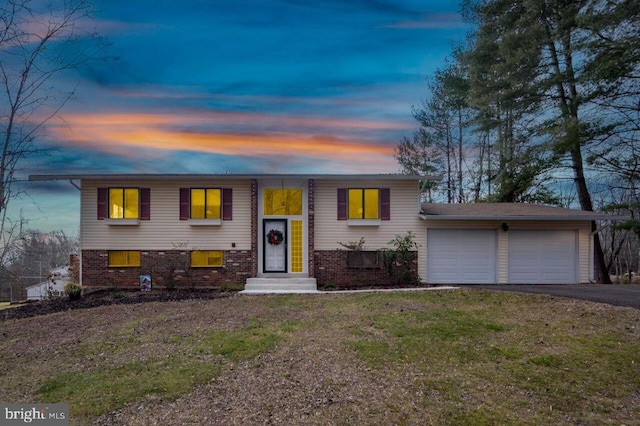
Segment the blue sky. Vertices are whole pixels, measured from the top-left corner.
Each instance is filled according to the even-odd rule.
[[[116,60],[94,63],[88,68],[60,77],[59,84],[78,84],[77,98],[65,106],[59,117],[49,122],[40,143],[55,150],[46,156],[38,156],[29,163],[28,174],[77,173],[386,173],[399,171],[392,152],[402,136],[409,135],[417,127],[410,110],[427,96],[426,78],[443,65],[454,44],[461,43],[470,29],[457,12],[458,4],[447,1],[374,0],[328,1],[285,0],[217,1],[196,0],[166,1],[99,0],[95,26],[111,43],[106,53]],[[61,229],[74,234],[78,228],[79,192],[68,183],[29,186],[30,195],[13,203],[14,212],[21,208],[36,229]]]

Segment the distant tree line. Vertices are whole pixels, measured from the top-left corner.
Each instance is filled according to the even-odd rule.
[[[428,95],[421,106],[413,109],[419,127],[412,136],[403,138],[397,147],[395,156],[404,172],[442,176],[441,181],[424,183],[424,199],[451,203],[474,202],[527,202],[578,207],[587,211],[600,210],[630,215],[632,219],[595,234],[595,264],[598,282],[609,282],[609,271],[638,269],[640,226],[640,202],[638,190],[640,173],[640,2],[632,0],[464,0],[461,6],[462,15],[475,25],[465,44],[454,49],[447,63],[428,79]]]

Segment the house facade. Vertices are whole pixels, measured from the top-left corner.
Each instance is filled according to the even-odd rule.
[[[424,239],[424,228],[419,217],[419,177],[392,175],[328,175],[312,176],[290,175],[98,175],[77,177],[81,182],[81,226],[82,284],[86,287],[136,286],[141,275],[151,275],[154,286],[174,286],[213,287],[228,283],[244,283],[251,278],[307,278],[321,285],[344,286],[365,286],[386,284],[390,279],[378,255],[370,255],[370,263],[348,265],[346,244],[364,238],[366,251],[375,252],[386,247],[394,236],[412,231],[418,239]],[[426,260],[417,252],[415,266]]]
[[[394,238],[411,233],[418,246],[411,263],[413,271],[429,284],[494,283],[584,283],[592,279],[592,220],[606,220],[607,216],[596,213],[523,204],[420,204],[419,176],[393,175],[134,175],[31,175],[30,180],[63,180],[80,181],[81,195],[81,283],[85,288],[137,287],[142,277],[151,278],[153,287],[217,287],[227,284],[246,284],[247,288],[276,280],[282,290],[301,282],[309,289],[395,285],[380,254]]]

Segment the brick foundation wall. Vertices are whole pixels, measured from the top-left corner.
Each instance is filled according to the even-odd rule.
[[[82,282],[84,287],[128,287],[135,288],[139,287],[139,275],[152,275],[152,287],[166,288],[168,285],[182,288],[203,287],[215,288],[224,283],[244,284],[247,278],[256,275],[251,272],[254,268],[255,258],[250,251],[238,250],[224,251],[224,267],[218,268],[190,268],[190,252],[174,250],[164,251],[141,251],[141,266],[130,268],[109,268],[108,263],[108,250],[82,250]]]
[[[406,283],[397,283],[394,275],[390,275],[381,260],[379,267],[355,268],[347,267],[347,259],[348,251],[344,250],[325,251],[315,250],[314,262],[315,266],[315,276],[319,289],[326,286],[331,287],[348,289],[361,288],[373,286],[380,287],[395,287],[404,285]],[[417,274],[418,267],[417,262],[417,252],[412,263],[412,270]]]

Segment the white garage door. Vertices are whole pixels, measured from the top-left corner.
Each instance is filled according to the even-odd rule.
[[[496,283],[496,230],[437,229],[427,229],[427,282],[442,284],[477,284]]]
[[[571,230],[509,230],[508,283],[521,284],[554,284],[577,283],[576,274],[577,276],[576,232]]]

